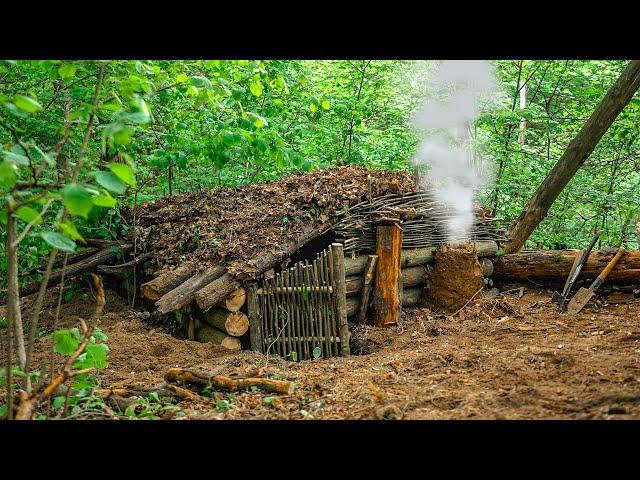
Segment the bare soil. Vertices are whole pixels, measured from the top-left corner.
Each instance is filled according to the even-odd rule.
[[[294,381],[298,389],[290,396],[276,396],[262,392],[233,393],[230,410],[218,411],[207,405],[185,400],[179,405],[190,419],[381,419],[429,419],[640,418],[640,303],[636,300],[621,304],[592,303],[575,317],[556,313],[554,304],[550,303],[551,292],[529,285],[520,299],[518,289],[491,298],[479,298],[471,302],[454,317],[432,313],[428,308],[405,309],[399,325],[384,330],[366,326],[353,328],[352,349],[357,355],[296,363],[246,351],[230,353],[211,345],[179,339],[163,331],[148,313],[129,308],[123,300],[109,292],[101,327],[109,338],[109,365],[100,375],[102,386],[158,385],[169,366],[192,367],[219,373],[233,373],[253,365],[263,366],[271,374]],[[93,309],[93,298],[77,297],[63,305],[61,326],[74,326],[78,316],[87,318]],[[47,299],[42,329],[50,328],[56,289],[52,289]],[[50,346],[43,336],[37,344],[36,358],[41,361],[49,356]],[[24,301],[27,319],[29,298]]]
[[[483,279],[482,270],[477,257],[474,246],[470,244],[464,244],[457,248],[444,245],[438,248],[435,257],[435,264],[430,274],[426,290],[427,301],[433,308],[442,309],[449,313],[455,312],[464,306],[468,299],[474,298],[483,286]]]

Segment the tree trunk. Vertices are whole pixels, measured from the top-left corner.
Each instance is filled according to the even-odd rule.
[[[234,337],[239,337],[245,334],[249,327],[248,317],[243,312],[231,312],[223,308],[215,307],[204,314],[204,321],[210,325]]]
[[[201,325],[198,334],[198,340],[201,342],[209,342],[223,347],[229,350],[237,351],[241,350],[241,343],[239,339],[235,337],[227,335],[227,334],[213,327],[206,325]]]
[[[191,265],[187,264],[170,271],[162,274],[154,279],[141,285],[141,293],[147,298],[154,301],[158,300],[164,295],[189,279],[195,273],[195,268]]]
[[[400,279],[401,269],[400,269],[402,245],[402,229],[397,225],[381,225],[377,227],[376,240],[376,253],[378,257],[375,280],[373,320],[376,327],[381,327],[398,323],[401,308],[400,297],[401,284]]]
[[[162,296],[156,303],[158,310],[162,313],[168,313],[179,309],[189,304],[199,290],[209,283],[217,279],[225,276],[226,267],[222,266],[215,266],[191,277],[186,281]]]
[[[14,245],[17,237],[16,231],[17,223],[12,211],[7,212],[7,246],[6,250],[7,254],[7,294],[6,298],[7,304],[8,322],[8,328],[12,329],[16,345],[19,368],[24,371],[26,363],[26,353],[20,303],[20,296],[18,278],[18,245]],[[38,289],[40,284],[37,284]]]
[[[523,280],[528,279],[564,282],[569,274],[574,261],[580,250],[558,250],[556,251],[526,251],[518,253],[504,255],[495,261],[493,278],[501,280]],[[618,262],[608,277],[609,282],[640,282],[640,251],[631,251],[627,250]],[[580,274],[579,280],[588,279],[595,279],[602,271],[615,254],[615,250],[609,251],[600,250],[591,252]]]
[[[601,102],[577,135],[571,142],[564,153],[535,193],[517,220],[511,232],[512,239],[505,249],[506,254],[519,251],[524,245],[529,236],[546,215],[555,200],[592,152],[604,134],[619,114],[629,102],[640,86],[640,61],[634,60],[629,63],[624,71],[606,94]]]

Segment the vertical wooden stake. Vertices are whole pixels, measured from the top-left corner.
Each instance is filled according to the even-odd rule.
[[[250,336],[250,342],[251,350],[260,352],[264,354],[262,328],[262,319],[260,315],[257,291],[257,283],[250,283],[246,291],[247,297],[247,305],[249,322]]]
[[[339,331],[341,356],[348,357],[350,353],[349,346],[349,333],[347,321],[346,288],[345,268],[344,259],[344,248],[342,244],[334,242],[331,246],[333,269],[333,277],[335,288],[334,293],[336,297],[337,316]]]
[[[402,243],[402,228],[395,223],[394,225],[381,225],[377,227],[376,250],[378,257],[375,278],[374,303],[374,326],[379,327],[396,324],[400,318],[401,304],[400,300],[401,276],[400,266]]]
[[[362,291],[361,292],[361,298],[360,307],[357,319],[357,324],[363,324],[365,321],[367,313],[370,296],[372,282],[378,257],[377,255],[369,255],[367,261],[365,268]]]

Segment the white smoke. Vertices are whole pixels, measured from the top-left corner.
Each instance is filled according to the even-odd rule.
[[[422,136],[418,150],[412,160],[414,164],[428,165],[427,179],[430,189],[445,208],[448,241],[452,243],[469,238],[470,231],[474,221],[473,204],[475,194],[489,182],[491,176],[488,164],[482,156],[470,130],[483,109],[496,104],[503,98],[490,63],[483,61],[443,61],[427,82],[427,90],[430,96],[413,115],[412,123]]]

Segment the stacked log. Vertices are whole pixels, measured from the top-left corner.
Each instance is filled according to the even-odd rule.
[[[416,249],[401,251],[401,277],[403,288],[401,295],[401,302],[403,307],[415,306],[421,302],[421,293],[428,280],[430,267],[434,263],[436,246]],[[368,256],[364,255],[358,257],[345,259],[347,304],[348,316],[352,317],[359,313],[361,306],[361,296],[365,275],[365,266],[368,261]],[[498,253],[498,245],[492,241],[478,241],[474,243],[487,287],[492,287],[492,277],[494,270],[494,262],[490,259]]]

